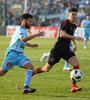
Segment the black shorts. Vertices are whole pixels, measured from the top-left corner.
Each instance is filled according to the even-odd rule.
[[[75,54],[71,51],[69,50],[71,49],[60,47],[58,48],[52,49],[50,53],[49,59],[48,60],[48,64],[53,65],[59,62],[61,58],[62,58],[67,61],[69,61],[67,60],[73,56],[75,56]]]

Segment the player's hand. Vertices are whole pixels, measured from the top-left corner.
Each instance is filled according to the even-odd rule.
[[[39,46],[36,44],[32,44],[33,49],[34,48],[37,48]]]
[[[74,46],[72,50],[74,52],[76,52],[77,48],[76,50],[76,46]]]
[[[85,40],[81,37],[75,37],[75,40],[83,42]]]
[[[45,32],[43,31],[39,31],[38,34],[38,36],[44,36],[45,34]]]

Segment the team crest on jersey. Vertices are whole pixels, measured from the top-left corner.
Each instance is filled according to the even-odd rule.
[[[10,67],[15,63],[8,62],[7,63],[6,67]]]

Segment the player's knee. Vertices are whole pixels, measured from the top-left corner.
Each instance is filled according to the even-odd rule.
[[[27,64],[23,66],[25,67],[24,68],[28,70],[33,70],[34,68],[32,64]]]
[[[28,67],[27,70],[34,70],[34,67]]]

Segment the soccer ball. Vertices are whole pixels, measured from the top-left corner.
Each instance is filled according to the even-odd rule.
[[[70,75],[70,79],[73,80],[73,79],[77,82],[81,81],[83,77],[83,75],[82,71],[78,69],[75,69],[71,71]]]

